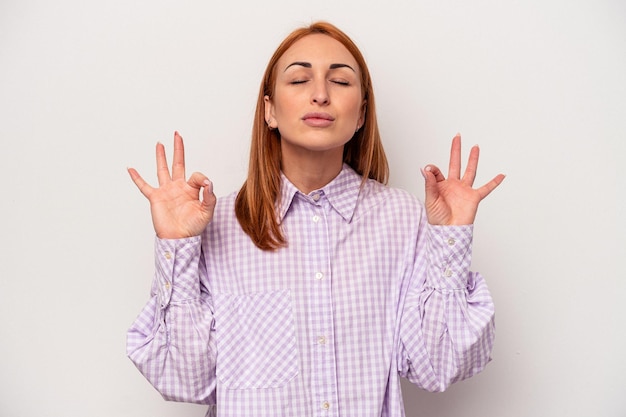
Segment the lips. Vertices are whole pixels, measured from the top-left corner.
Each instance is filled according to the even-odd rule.
[[[304,115],[302,118],[305,124],[314,127],[325,127],[331,125],[335,118],[328,113],[318,112],[312,112]]]

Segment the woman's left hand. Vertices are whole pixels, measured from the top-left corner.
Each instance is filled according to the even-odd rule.
[[[429,223],[433,225],[464,225],[473,224],[477,211],[479,203],[504,180],[505,176],[500,174],[478,189],[472,189],[476,174],[479,156],[479,149],[477,145],[471,149],[468,163],[462,178],[460,177],[461,167],[461,137],[458,133],[453,139],[451,148],[448,178],[446,179],[440,169],[433,165],[427,165],[422,171],[425,181],[425,205]]]

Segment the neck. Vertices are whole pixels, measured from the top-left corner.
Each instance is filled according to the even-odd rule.
[[[307,194],[314,190],[321,188],[333,180],[341,171],[343,164],[343,149],[342,148],[324,152],[318,152],[292,153],[283,148],[281,167],[284,174],[302,193]]]

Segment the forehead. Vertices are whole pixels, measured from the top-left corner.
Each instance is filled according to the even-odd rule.
[[[279,68],[283,69],[293,62],[310,62],[313,66],[340,63],[347,64],[357,69],[358,65],[355,59],[346,47],[342,43],[327,35],[321,34],[311,34],[300,39],[288,48],[279,60]]]

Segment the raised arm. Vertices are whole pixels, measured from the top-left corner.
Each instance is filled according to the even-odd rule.
[[[500,174],[481,187],[474,189],[473,184],[476,175],[479,153],[478,147],[472,148],[466,170],[461,178],[461,135],[456,135],[452,142],[448,179],[435,165],[429,165],[422,171],[426,184],[425,206],[427,219],[422,218],[421,233],[416,252],[415,268],[411,277],[403,310],[400,336],[401,342],[400,355],[401,373],[422,388],[432,391],[443,391],[451,384],[469,377],[483,370],[489,361],[494,339],[494,305],[485,281],[480,274],[470,271],[472,249],[473,225],[479,203],[504,180],[504,175]]]
[[[207,274],[201,247],[201,234],[211,220],[216,202],[210,181],[201,173],[195,173],[185,182],[185,163],[182,137],[176,132],[174,139],[174,155],[171,176],[168,168],[163,145],[158,143],[156,150],[158,187],[153,189],[132,167],[128,170],[133,181],[150,202],[153,224],[158,238],[155,245],[155,272],[151,298],[131,326],[127,335],[127,354],[140,371],[166,400],[215,404],[215,366],[216,350],[213,335],[213,311],[211,295],[202,284],[202,278]]]

